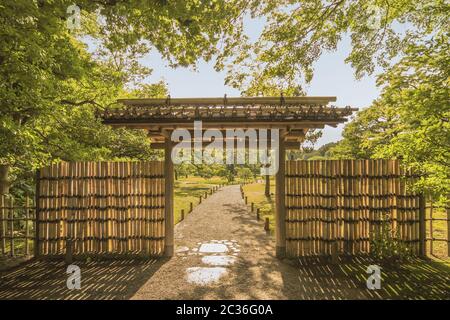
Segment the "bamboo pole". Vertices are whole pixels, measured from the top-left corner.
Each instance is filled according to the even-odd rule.
[[[164,160],[165,168],[165,245],[164,252],[165,250],[165,255],[169,257],[173,256],[174,250],[174,218],[173,211],[174,181],[173,182],[174,174],[173,164],[171,156],[173,145],[172,141],[168,137],[165,140],[165,162]]]
[[[449,258],[450,256],[450,194],[448,195],[447,196],[446,208],[447,216],[447,254]]]
[[[421,194],[419,200],[419,208],[420,228],[420,232],[419,236],[420,242],[419,250],[420,250],[419,254],[424,257],[426,256],[426,235],[425,214],[425,199],[423,195],[424,194]]]
[[[14,199],[12,196],[9,200],[10,221],[10,256],[13,257],[14,257],[15,253],[14,243],[15,245],[14,238]]]
[[[275,234],[276,238],[276,255],[279,259],[285,257],[286,253],[286,222],[285,193],[285,152],[284,137],[286,130],[281,129],[279,133],[278,146],[279,150],[278,159],[278,170],[276,174],[276,211],[275,218],[276,230]]]
[[[6,252],[6,228],[7,230],[6,217],[5,212],[6,212],[5,208],[6,204],[5,197],[4,195],[0,195],[0,200],[1,212],[0,210],[1,216],[1,234],[2,254],[5,254]]]
[[[30,231],[29,227],[30,217],[29,212],[30,214],[30,200],[28,196],[26,197],[25,206],[25,219],[26,217],[25,224],[25,253],[28,257],[29,253],[29,237]]]
[[[40,197],[39,199],[40,193],[40,169],[36,170],[35,178],[36,182],[35,197],[35,220],[34,230],[35,234],[34,247],[34,256],[38,258],[40,251],[40,244],[39,240],[40,236],[40,226],[39,222],[40,216]]]
[[[430,222],[429,226],[430,236],[430,255],[433,255],[433,202],[431,199],[430,204],[431,204],[429,214],[430,212]]]

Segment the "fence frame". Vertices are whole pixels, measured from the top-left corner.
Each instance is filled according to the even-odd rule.
[[[30,228],[34,231],[36,230],[35,220],[36,221],[34,214],[30,216],[30,212],[36,212],[34,204],[30,203],[30,198],[26,196],[24,205],[17,205],[14,198],[10,195],[5,195],[5,194],[0,196],[0,239],[1,253],[4,255],[8,254],[12,257],[19,255],[16,249],[16,241],[20,240],[24,242],[24,249],[23,255],[28,256],[30,255],[30,240],[35,240],[33,236],[30,235]],[[24,228],[16,230],[15,225],[16,222],[24,222]],[[21,211],[26,214],[22,216],[15,214]],[[15,232],[20,230],[23,234],[16,235]],[[6,250],[8,241],[9,243],[9,250]],[[30,221],[32,222],[30,227]],[[33,242],[34,247],[35,242]]]

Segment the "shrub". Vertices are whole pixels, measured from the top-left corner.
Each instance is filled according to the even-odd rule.
[[[399,230],[392,227],[391,219],[389,214],[385,214],[382,219],[379,231],[372,233],[370,251],[372,256],[377,260],[383,263],[394,263],[403,261],[408,260],[411,256],[411,252],[408,246],[404,242],[400,241],[400,235]]]

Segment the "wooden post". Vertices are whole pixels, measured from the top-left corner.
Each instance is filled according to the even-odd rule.
[[[34,256],[37,257],[39,256],[39,241],[40,233],[39,220],[40,212],[39,208],[40,182],[40,170],[38,169],[35,176],[36,181],[35,198],[35,224],[34,228],[35,232],[34,251]]]
[[[181,220],[184,220],[185,216],[185,212],[183,208],[181,211]]]
[[[205,191],[204,194],[204,198],[207,199],[208,197],[208,192]]]
[[[425,213],[425,199],[423,194],[421,194],[419,198],[419,249],[420,253],[419,251],[420,256],[425,257],[426,255],[426,234]]]
[[[203,203],[202,202],[202,197],[200,194],[199,199],[199,204]]]
[[[190,202],[190,207],[189,212],[190,214],[193,210],[193,204],[194,203]]]
[[[14,242],[14,198],[11,197],[10,200],[10,241],[10,254],[12,258],[15,254]]]
[[[251,202],[251,212],[254,212],[254,204],[255,203]]]
[[[0,229],[2,239],[1,244],[2,242],[2,254],[5,254],[6,252],[6,228],[7,226],[6,221],[6,217],[5,212],[6,212],[5,208],[6,204],[5,197],[4,195],[0,195],[1,217],[1,231]]]
[[[248,198],[249,197],[245,196],[245,203],[247,206],[248,202]]]
[[[264,226],[264,230],[267,232],[271,231],[270,230],[270,221],[268,217],[266,217]]]
[[[171,156],[173,144],[170,138],[170,134],[169,133],[165,140],[165,249],[164,247],[165,256],[169,257],[173,256],[174,252],[174,215],[173,208],[174,186],[174,168]]]
[[[449,258],[450,256],[450,193],[447,197],[447,201],[445,205],[446,206],[447,218],[447,244],[448,248],[447,249],[448,253],[447,253]]]
[[[276,248],[276,256],[279,258],[284,258],[286,255],[286,221],[285,198],[285,146],[284,141],[285,129],[281,129],[279,132],[278,149],[279,149],[278,162],[278,170],[276,174],[276,201],[275,224]]]
[[[10,187],[9,176],[10,166],[8,165],[0,164],[0,193],[1,195],[8,194],[9,192],[9,185]]]
[[[260,210],[258,207],[256,210],[256,218],[259,222],[260,218]]]
[[[29,220],[30,214],[29,216],[30,206],[30,200],[28,196],[26,198],[25,219],[26,217],[25,224],[25,254],[28,255],[29,255]]]
[[[433,203],[434,202],[430,201],[430,222],[429,226],[430,236],[430,255],[433,255],[433,220]],[[425,209],[426,211],[426,206]]]
[[[269,198],[270,196],[270,175],[265,175],[265,196]]]

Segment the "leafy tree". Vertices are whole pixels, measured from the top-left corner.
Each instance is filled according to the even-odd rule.
[[[356,78],[373,73],[377,65],[385,69],[405,52],[410,44],[420,42],[448,30],[448,21],[450,6],[446,0],[386,0],[272,0],[260,1],[254,0],[251,7],[252,16],[267,21],[259,38],[253,43],[241,40],[235,55],[228,65],[227,83],[248,92],[256,92],[262,88],[275,86],[279,88],[296,88],[311,81],[314,71],[314,64],[324,52],[335,51],[344,35],[351,36],[352,50],[346,60],[354,67]],[[228,59],[220,59],[219,67],[223,67]]]
[[[247,167],[238,167],[237,171],[237,175],[239,179],[245,182],[247,182],[253,179],[254,177],[253,173],[251,169]]]
[[[133,95],[145,97],[166,95],[167,89],[163,83],[136,87],[137,83],[152,71],[139,64],[139,59],[151,50],[156,50],[173,66],[194,66],[199,59],[209,60],[217,52],[220,41],[230,42],[240,37],[243,18],[240,13],[246,8],[245,1],[222,1],[206,2],[193,0],[183,1],[160,1],[82,0],[77,2],[81,12],[81,29],[68,29],[67,23],[72,13],[68,11],[73,2],[66,0],[47,1],[5,0],[0,3],[0,37],[2,41],[0,53],[0,179],[2,192],[7,192],[7,185],[21,175],[31,176],[34,169],[54,161],[88,159],[93,160],[129,157],[135,158],[150,157],[147,140],[143,132],[124,130],[112,131],[94,117],[97,110],[113,104],[117,98]],[[95,50],[88,50],[86,43],[93,43]]]
[[[355,120],[347,126],[344,132],[344,138],[332,152],[339,156],[345,155],[347,151],[357,157],[388,158],[400,158],[406,167],[422,174],[422,178],[414,185],[419,189],[438,196],[444,196],[450,193],[450,123],[449,86],[450,64],[448,35],[439,35],[422,44],[412,45],[405,51],[405,56],[387,72],[378,78],[380,85],[385,85],[381,97],[369,108],[360,112]]]

